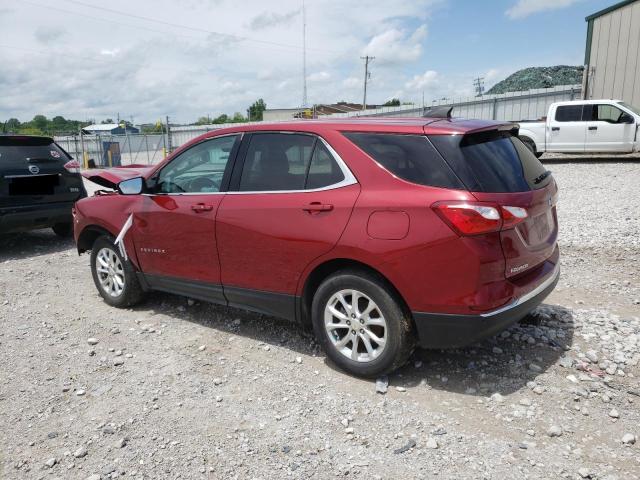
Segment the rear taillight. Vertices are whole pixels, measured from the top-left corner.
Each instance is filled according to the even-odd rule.
[[[75,160],[72,160],[64,164],[64,167],[68,172],[73,173],[80,173],[80,167],[79,163]]]
[[[437,214],[455,231],[464,236],[483,234],[512,228],[527,218],[527,211],[521,207],[501,206],[493,204],[474,202],[437,202],[431,206]]]

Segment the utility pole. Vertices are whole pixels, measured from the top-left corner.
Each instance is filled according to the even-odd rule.
[[[369,70],[369,63],[375,59],[375,57],[366,55],[368,56],[362,57],[360,58],[364,60],[365,60],[365,64],[364,87],[364,94],[362,110],[366,110],[367,98],[367,84],[370,77],[371,76]]]
[[[305,2],[306,1],[302,0],[302,7],[303,29],[303,90],[302,107],[305,108],[308,106],[307,85],[306,60],[306,15]]]
[[[484,92],[485,89],[484,84],[484,77],[477,77],[473,82],[477,96],[482,96]]]
[[[172,151],[172,141],[170,127],[169,121],[169,117],[167,115],[166,117],[166,121],[167,139],[167,147],[168,151],[167,154],[170,154]]]

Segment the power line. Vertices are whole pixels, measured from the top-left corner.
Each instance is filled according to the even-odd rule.
[[[362,110],[366,110],[367,100],[367,85],[369,80],[371,76],[369,69],[369,63],[375,59],[375,57],[366,55],[368,56],[362,57],[361,58],[361,59],[365,60],[365,64],[364,87],[364,94]]]
[[[266,45],[299,50],[301,48],[299,45],[287,44],[265,40],[261,40],[243,36],[204,29],[202,28],[179,24],[149,17],[123,12],[105,7],[97,6],[85,3],[78,0],[64,0],[70,3],[76,4],[84,7],[103,11],[118,15],[137,19],[167,26],[184,29],[192,31],[225,37],[238,41],[247,41]],[[330,52],[329,50],[315,49],[319,51]]]

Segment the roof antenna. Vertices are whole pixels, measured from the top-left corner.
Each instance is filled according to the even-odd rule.
[[[452,114],[453,106],[434,106],[436,107],[431,107],[424,110],[422,116],[425,118],[445,118],[449,119],[452,118]]]

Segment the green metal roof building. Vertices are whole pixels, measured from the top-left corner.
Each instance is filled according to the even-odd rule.
[[[583,94],[586,99],[620,99],[635,106],[640,107],[640,0],[627,0],[615,4],[607,8],[586,17],[587,25],[587,34],[585,58],[585,70]]]

